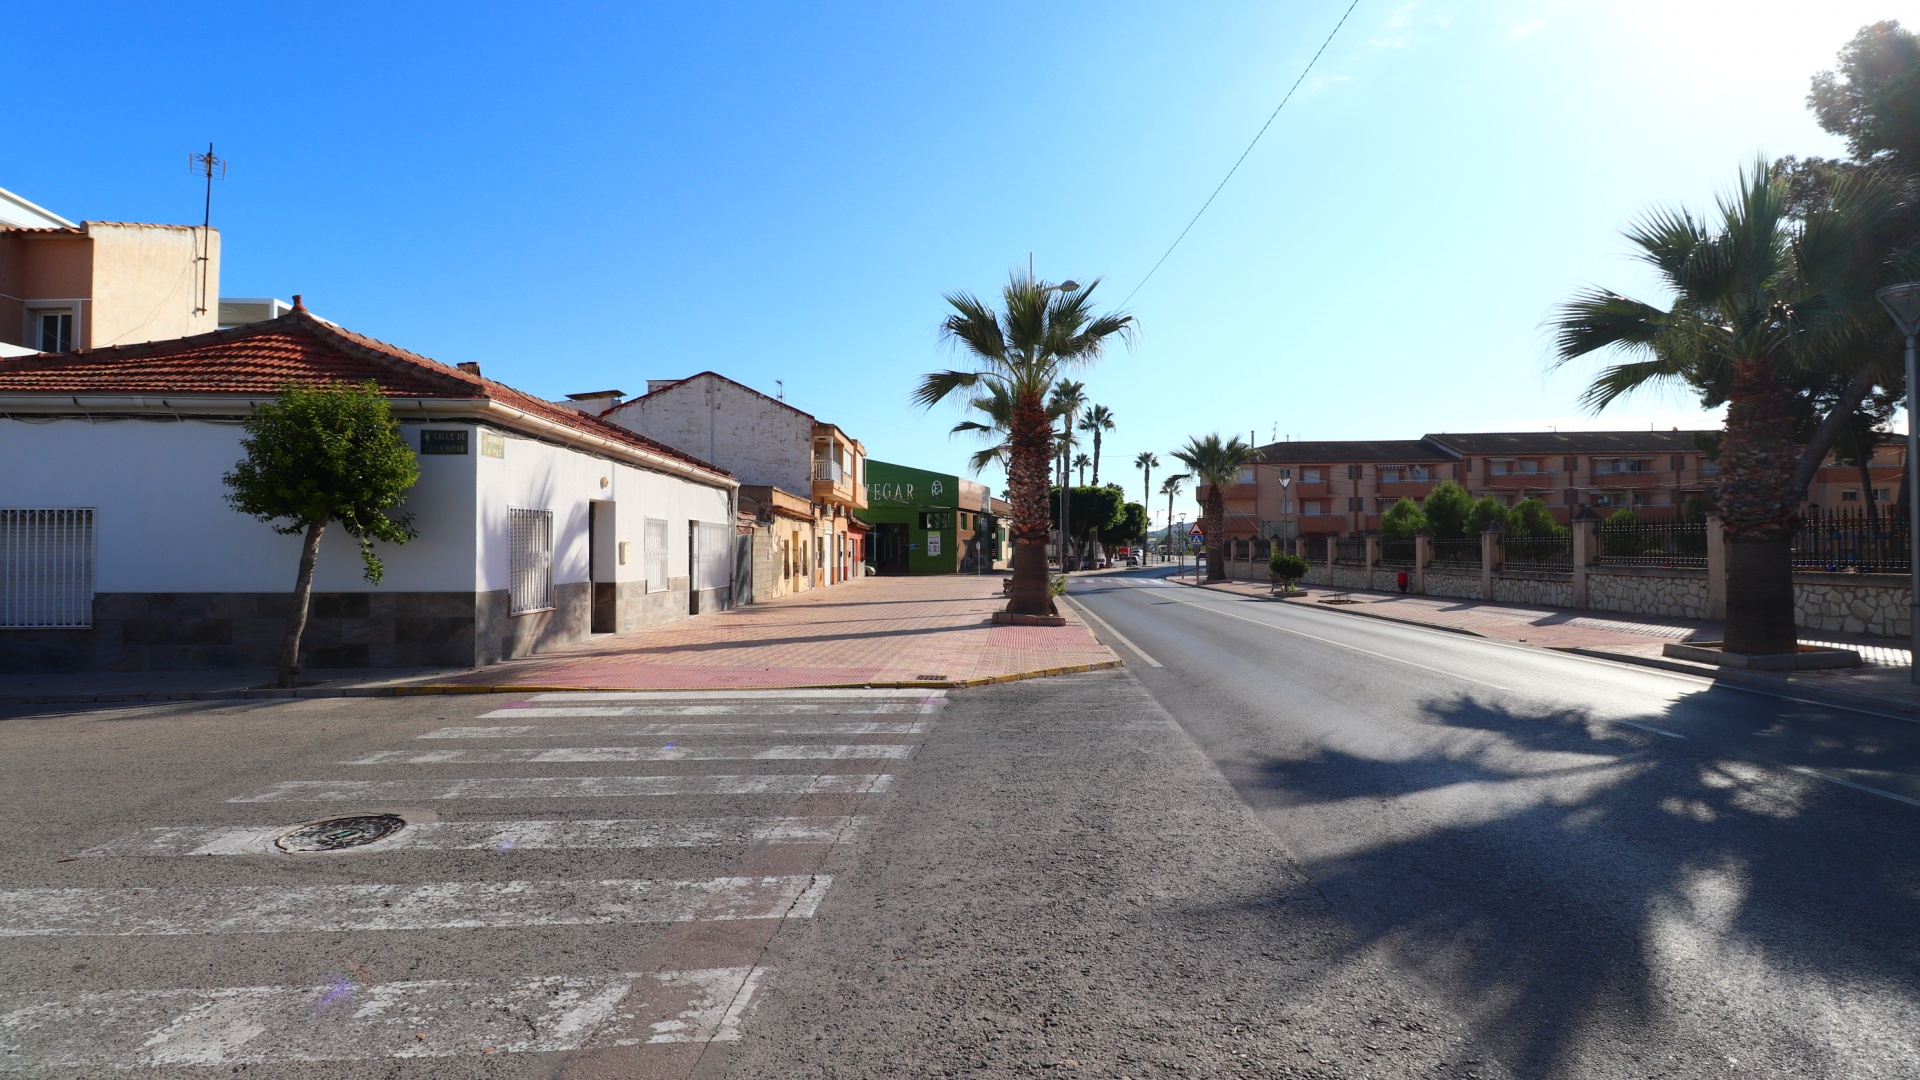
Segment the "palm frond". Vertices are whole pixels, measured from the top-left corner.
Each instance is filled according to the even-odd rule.
[[[912,401],[925,407],[930,407],[944,400],[956,391],[971,389],[979,384],[982,377],[979,373],[969,371],[945,370],[924,375],[920,384],[912,394]]]
[[[1669,313],[1649,304],[1598,287],[1589,287],[1561,304],[1549,322],[1554,331],[1555,367],[1602,349],[1611,347],[1646,348],[1662,333],[1669,318]]]

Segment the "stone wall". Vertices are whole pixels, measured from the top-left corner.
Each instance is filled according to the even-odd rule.
[[[17,672],[75,670],[141,671],[273,668],[292,607],[291,592],[268,593],[102,593],[95,595],[93,628],[84,630],[0,630],[0,671]],[[475,663],[475,596],[469,592],[315,593],[310,598],[309,618],[302,636],[301,665],[306,668],[468,666]]]
[[[1708,619],[1708,583],[1706,569],[1614,566],[1601,573],[1596,569],[1588,573],[1588,607],[1595,610],[1692,619]]]
[[[1572,607],[1573,602],[1573,583],[1570,574],[1564,575],[1547,574],[1534,571],[1496,571],[1493,582],[1494,600],[1501,602],[1560,608]]]
[[[1336,565],[1325,572],[1327,579],[1324,583],[1331,587],[1355,589],[1370,589],[1369,575],[1366,567],[1347,565]]]
[[[1795,575],[1794,592],[1797,625],[1807,629],[1906,637],[1911,633],[1909,579],[1903,575],[1865,575],[1805,573]]]
[[[1438,572],[1430,567],[1425,573],[1425,588],[1428,595],[1470,599],[1481,599],[1483,595],[1482,579],[1478,574],[1467,575],[1456,572]]]
[[[507,589],[475,594],[475,665],[484,665],[527,655],[544,649],[586,639],[590,629],[590,584],[585,582],[553,585],[554,608],[516,616],[509,615],[511,595]]]

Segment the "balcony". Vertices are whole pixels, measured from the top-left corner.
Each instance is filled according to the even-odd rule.
[[[854,482],[853,472],[838,462],[822,459],[815,459],[810,493],[815,501],[832,504],[852,509],[864,509],[867,505],[864,490]]]
[[[1325,480],[1309,482],[1297,480],[1286,488],[1287,497],[1296,499],[1304,499],[1326,497],[1329,493],[1329,483]]]
[[[1671,472],[1644,471],[1646,472],[1595,470],[1589,482],[1590,486],[1605,488],[1638,488],[1672,486],[1679,478]]]
[[[1553,470],[1544,470],[1532,473],[1516,472],[1500,474],[1489,474],[1480,478],[1481,486],[1494,490],[1509,491],[1542,489],[1560,486],[1559,474]]]

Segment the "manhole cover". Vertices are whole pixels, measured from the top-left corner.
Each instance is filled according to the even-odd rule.
[[[343,817],[296,827],[278,837],[274,842],[281,850],[292,853],[326,852],[367,845],[383,839],[405,827],[406,821],[398,815],[380,814]]]

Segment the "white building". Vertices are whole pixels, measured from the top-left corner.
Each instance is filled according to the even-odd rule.
[[[481,378],[476,365],[448,366],[336,327],[307,313],[296,298],[294,311],[269,321],[169,341],[0,360],[0,580],[0,670],[270,667],[290,606],[300,542],[230,508],[222,478],[241,458],[242,418],[287,382],[374,381],[387,396],[420,457],[421,478],[401,512],[411,513],[419,537],[406,545],[378,545],[387,570],[379,587],[364,582],[355,543],[336,525],[324,534],[302,664],[310,668],[486,664],[606,632],[672,621],[729,603],[737,481],[700,460],[629,431]]]

